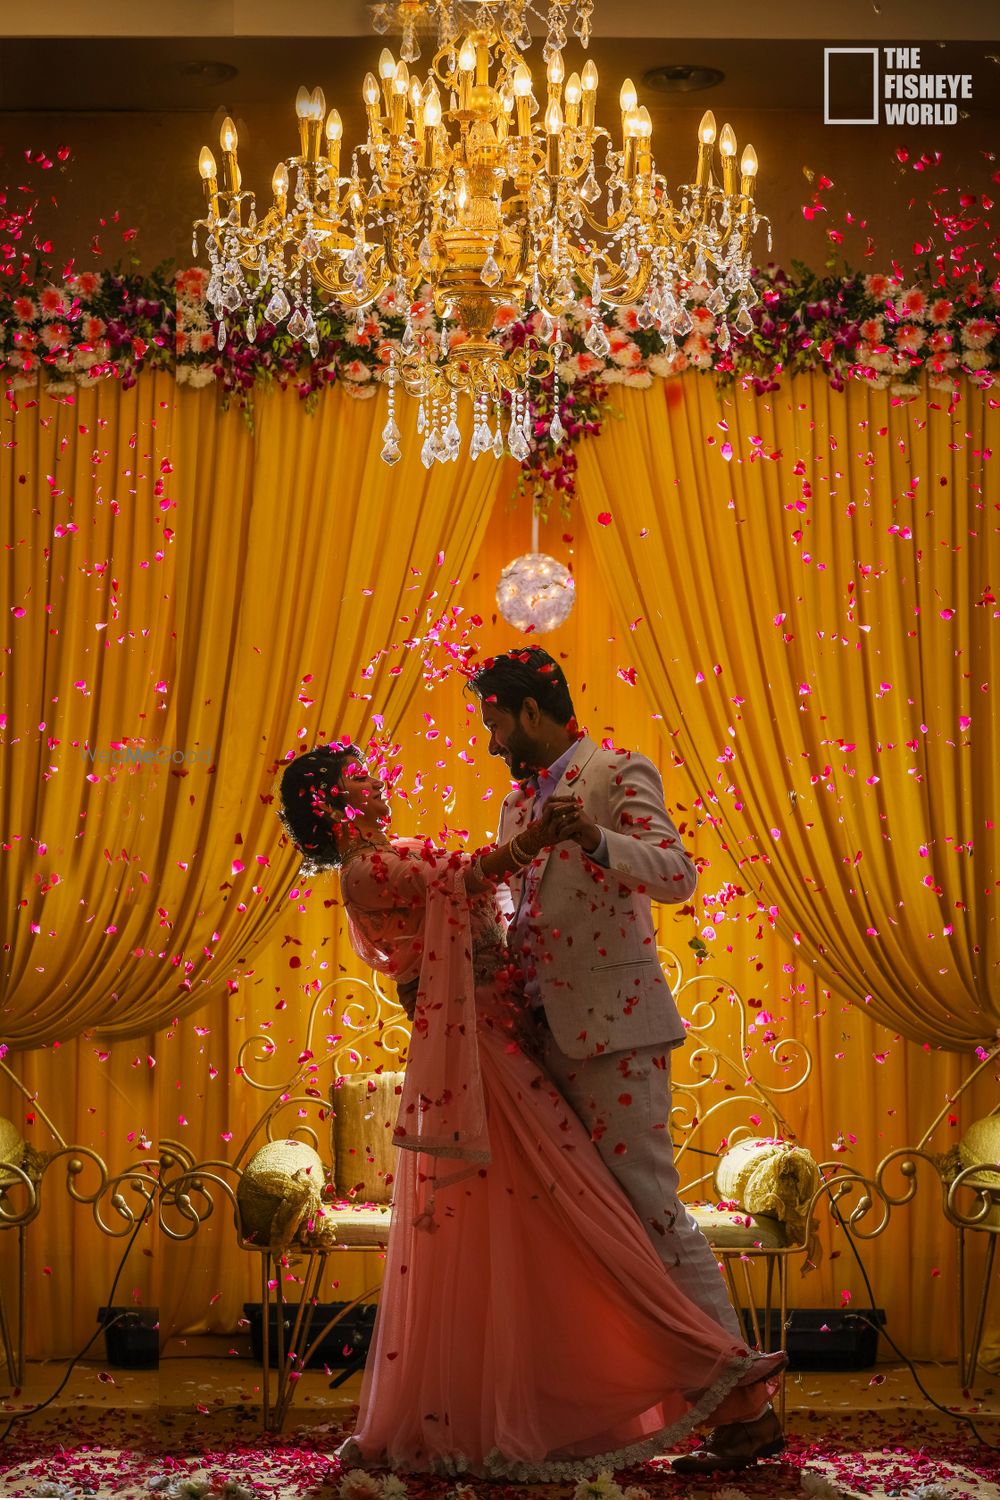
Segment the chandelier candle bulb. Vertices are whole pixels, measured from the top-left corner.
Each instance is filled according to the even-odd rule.
[[[199,158],[199,171],[203,181],[206,200],[213,215],[218,213],[217,194],[217,166],[213,153],[206,145],[201,151]]]
[[[637,107],[637,93],[634,83],[630,78],[625,78],[620,90],[620,105],[623,121],[627,115]]]
[[[728,196],[736,192],[736,168],[737,140],[731,124],[725,123],[719,137],[719,147],[722,160],[723,180],[723,190]]]
[[[340,159],[341,143],[343,132],[343,123],[338,110],[334,108],[330,111],[326,123],[327,156],[330,163],[332,177],[339,178],[340,173]]]
[[[741,192],[745,199],[752,195],[754,182],[758,169],[758,159],[754,147],[748,143],[744,150],[741,162]],[[744,212],[748,206],[744,204]]]
[[[518,136],[526,137],[530,135],[530,111],[532,87],[532,75],[527,65],[523,62],[517,66],[514,74],[513,85],[516,116],[516,128]]]
[[[565,90],[566,120],[567,127],[571,130],[575,130],[579,123],[579,114],[582,95],[582,88],[579,75],[574,71],[567,81]]]
[[[702,190],[710,187],[714,145],[716,137],[716,122],[714,114],[711,110],[706,110],[699,125],[699,141],[696,186]]]
[[[637,171],[640,176],[647,177],[652,173],[651,139],[652,131],[652,121],[647,107],[644,106],[637,111],[635,130],[637,145]]]
[[[598,70],[592,60],[588,60],[584,68],[581,80],[582,94],[582,124],[584,129],[590,132],[593,128],[595,121],[596,93],[599,79]]]
[[[289,178],[286,163],[279,163],[275,169],[272,178],[272,188],[278,213],[283,217],[285,213]]]
[[[561,173],[561,133],[564,121],[561,107],[557,99],[553,99],[549,104],[546,111],[545,122],[548,143],[547,170],[549,176],[558,179]]]
[[[234,123],[230,116],[226,116],[220,130],[220,144],[223,156],[223,170],[226,192],[238,191],[236,153],[238,145],[238,134]]]

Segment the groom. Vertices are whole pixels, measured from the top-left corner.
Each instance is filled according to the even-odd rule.
[[[508,878],[509,948],[521,967],[528,1004],[534,1007],[542,1030],[542,1066],[585,1124],[608,1168],[631,1200],[672,1278],[688,1298],[742,1343],[743,1336],[711,1247],[677,1196],[679,1182],[669,1131],[671,1051],[685,1040],[685,1031],[658,959],[651,902],[680,903],[692,898],[698,874],[665,807],[660,777],[652,762],[637,753],[606,750],[578,731],[567,680],[557,662],[541,648],[527,647],[488,660],[470,676],[489,738],[488,752],[503,759],[520,785],[503,802],[498,838],[503,843],[535,820],[552,797],[563,841]],[[769,1407],[756,1422],[717,1428],[706,1451],[675,1462],[690,1473],[743,1467],[782,1445],[780,1425]]]

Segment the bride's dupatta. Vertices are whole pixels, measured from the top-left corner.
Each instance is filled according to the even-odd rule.
[[[439,1178],[428,1172],[430,1192],[467,1175],[473,1165],[489,1161],[490,1155],[477,1040],[472,923],[465,874],[471,858],[410,840],[400,841],[390,850],[355,862],[345,874],[345,895],[352,945],[365,962],[399,980],[409,979],[420,962],[411,1040],[394,1139],[397,1147],[467,1163],[458,1171]],[[433,1218],[433,1195],[420,1217]]]

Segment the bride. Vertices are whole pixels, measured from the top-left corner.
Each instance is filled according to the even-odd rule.
[[[560,799],[551,798],[541,818],[509,843],[471,856],[418,839],[388,837],[389,809],[380,780],[369,773],[356,746],[318,746],[289,764],[281,780],[281,821],[306,860],[306,873],[338,868],[353,948],[364,962],[395,980],[412,1019],[412,1036],[395,1135],[400,1151],[382,1295],[361,1393],[357,1426],[341,1457],[364,1466],[534,1481],[557,1480],[627,1466],[666,1449],[705,1422],[749,1423],[765,1408],[787,1356],[753,1354],[685,1298],[672,1282],[630,1204],[600,1159],[581,1123],[532,1058],[531,1026],[506,949],[494,883],[559,840]]]

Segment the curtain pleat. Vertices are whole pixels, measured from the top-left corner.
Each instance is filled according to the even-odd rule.
[[[643,392],[621,391],[599,441],[579,447],[579,504],[620,620],[643,619],[632,635],[636,667],[697,780],[705,807],[740,878],[825,982],[913,1040],[964,1050],[992,1039],[1000,1022],[995,894],[998,836],[991,816],[1000,750],[997,716],[989,710],[997,621],[987,595],[1000,558],[997,529],[989,523],[987,453],[1000,436],[1000,417],[983,392],[968,386],[954,409],[926,396],[907,402],[855,382],[840,394],[819,376],[795,376],[777,393],[725,390],[693,374]]]
[[[259,398],[255,437],[237,411],[220,411],[214,391],[181,389],[161,374],[141,379],[129,392],[107,381],[69,401],[24,402],[14,422],[14,461],[4,464],[6,534],[19,539],[6,558],[11,610],[4,613],[4,857],[0,865],[0,900],[12,915],[0,1024],[0,1039],[15,1048],[66,1040],[87,1027],[106,1039],[144,1035],[222,991],[274,925],[296,866],[293,850],[274,850],[273,786],[281,758],[296,747],[334,736],[369,737],[374,700],[391,728],[422,679],[421,652],[406,648],[445,614],[511,467],[469,460],[423,468],[413,412],[404,413],[403,459],[391,470],[378,457],[385,399],[353,400],[336,387],[310,416],[293,393],[273,391]]]

